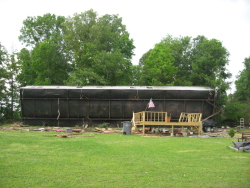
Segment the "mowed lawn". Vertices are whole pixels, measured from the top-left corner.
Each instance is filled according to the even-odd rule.
[[[250,153],[240,152],[230,149],[226,146],[232,146],[233,139],[221,137],[209,138],[173,137],[144,137],[137,135],[123,135],[119,133],[106,134],[100,133],[86,133],[71,138],[51,137],[43,136],[56,133],[49,132],[21,131],[6,131],[0,130],[0,188],[10,187],[13,188],[26,187],[108,187],[156,187],[241,187],[250,187]]]

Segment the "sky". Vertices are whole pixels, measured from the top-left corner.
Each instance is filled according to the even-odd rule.
[[[0,42],[7,49],[9,53],[20,50],[23,46],[18,40],[23,22],[28,16],[42,16],[47,13],[68,17],[72,17],[76,13],[81,13],[91,9],[97,12],[99,16],[106,14],[116,14],[121,17],[126,28],[134,42],[135,47],[134,54],[132,61],[133,64],[138,64],[140,57],[169,34],[175,37],[185,36],[196,37],[199,35],[203,35],[209,39],[214,38],[222,42],[223,46],[230,52],[228,71],[233,75],[230,81],[234,81],[239,73],[244,67],[243,62],[245,58],[250,57],[250,0],[142,0],[66,0],[0,0]],[[233,84],[231,92],[235,90]]]

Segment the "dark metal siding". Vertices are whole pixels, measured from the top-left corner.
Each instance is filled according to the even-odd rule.
[[[214,90],[201,88],[187,87],[178,89],[178,87],[158,87],[155,89],[149,89],[146,87],[139,87],[139,89],[131,89],[128,87],[122,87],[122,86],[114,88],[104,87],[101,88],[97,87],[84,87],[80,88],[74,87],[69,87],[49,86],[51,87],[28,86],[20,89],[21,99],[22,115],[23,123],[33,125],[70,126],[81,125],[86,123],[90,124],[94,123],[111,122],[117,123],[126,120],[131,120],[133,112],[145,111],[150,98],[152,98],[156,108],[147,109],[151,111],[167,111],[172,117],[172,119],[177,121],[181,112],[198,113],[203,113],[203,118],[210,116],[213,112],[214,97],[215,93]]]

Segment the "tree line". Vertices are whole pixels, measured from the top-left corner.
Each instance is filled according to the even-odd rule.
[[[91,85],[108,85],[112,86],[121,85],[184,86],[207,86],[216,90],[216,105],[220,108],[225,108],[224,118],[222,115],[216,117],[220,122],[226,119],[233,121],[238,121],[238,118],[249,112],[249,107],[245,105],[249,98],[249,67],[250,69],[249,57],[244,61],[245,69],[241,72],[237,78],[236,85],[237,90],[233,95],[227,96],[226,91],[230,88],[230,84],[227,80],[231,77],[231,74],[226,68],[229,62],[229,53],[220,41],[216,39],[208,39],[204,36],[198,36],[194,38],[186,36],[175,37],[168,35],[165,37],[151,49],[144,53],[140,59],[138,65],[132,64],[133,50],[135,49],[134,42],[122,21],[122,18],[117,15],[112,15],[108,14],[100,16],[92,9],[82,13],[67,17],[54,15],[49,13],[42,16],[32,17],[28,17],[23,21],[23,25],[20,31],[19,39],[26,47],[9,55],[7,51],[0,43],[0,68],[1,74],[0,78],[1,116],[2,120],[18,118],[20,115],[14,99],[18,99],[18,88],[22,86],[31,85],[74,85],[78,86]],[[230,113],[235,106],[244,110],[236,117],[232,118]],[[233,108],[231,104],[236,104]]]

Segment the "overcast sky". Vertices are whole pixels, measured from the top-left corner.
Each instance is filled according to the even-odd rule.
[[[138,64],[140,57],[168,34],[175,37],[184,36],[188,36],[195,37],[199,35],[203,35],[209,39],[214,38],[222,42],[224,46],[230,53],[228,70],[233,74],[232,80],[235,80],[235,77],[244,67],[242,63],[246,57],[250,57],[250,0],[66,0],[0,0],[0,42],[7,48],[8,52],[18,51],[22,48],[21,44],[18,40],[19,32],[22,26],[22,22],[29,16],[41,16],[48,13],[65,16],[72,16],[76,13],[84,12],[92,8],[100,16],[107,14],[117,14],[123,19],[123,23],[134,40],[134,44],[136,48],[134,51],[135,55],[132,61],[133,64]]]

